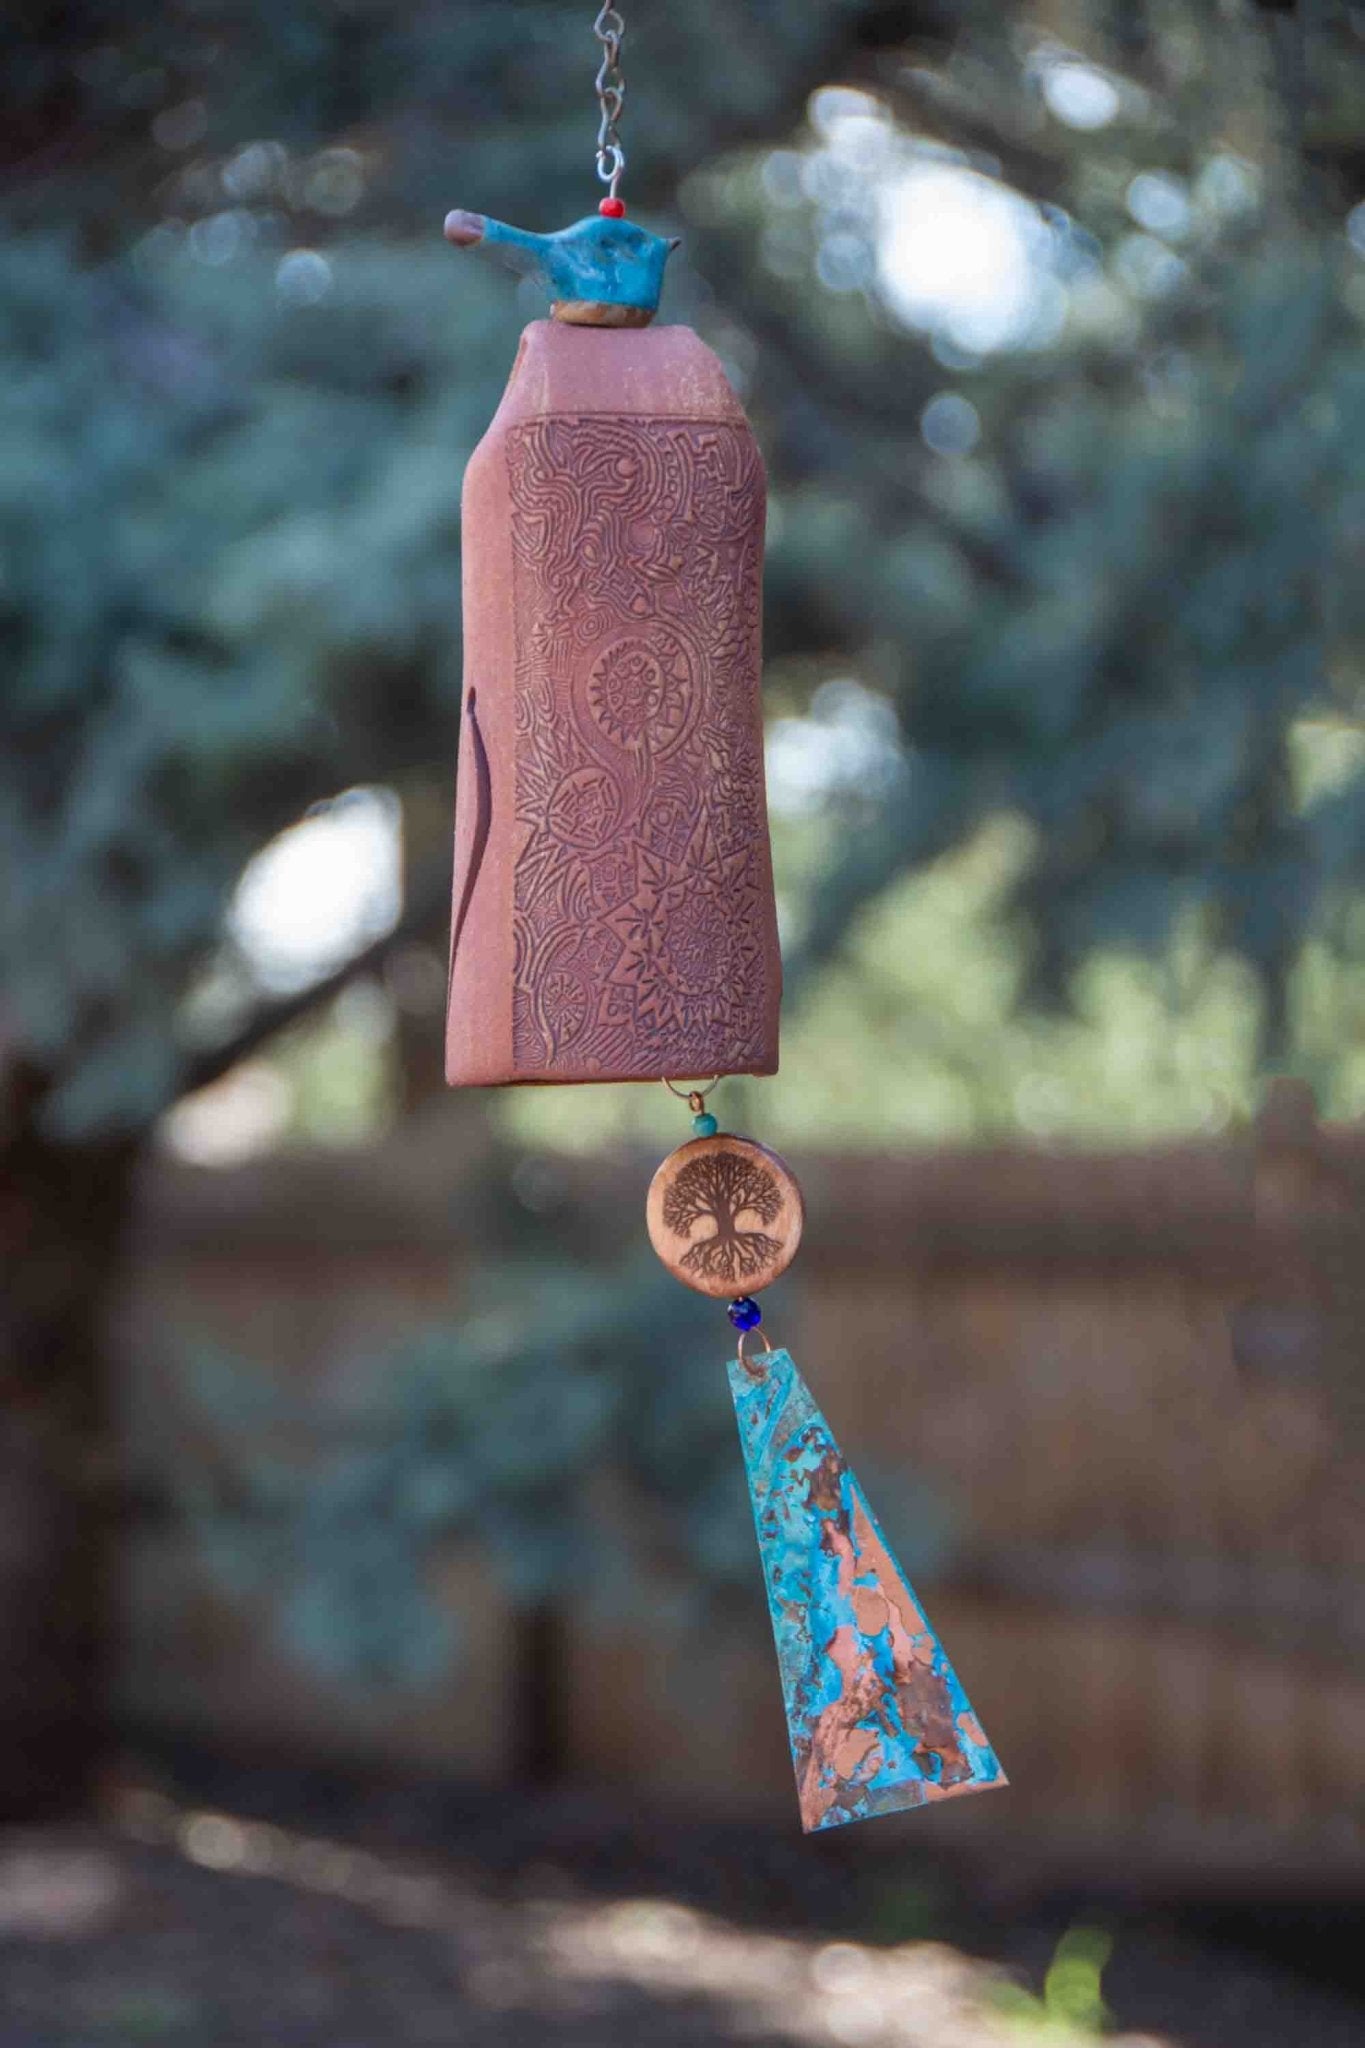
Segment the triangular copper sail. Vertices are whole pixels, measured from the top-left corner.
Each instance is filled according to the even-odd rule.
[[[957,1677],[867,1505],[865,1496],[788,1352],[776,1349],[746,1364],[733,1359],[728,1368],[748,1477],[780,1670],[803,1828],[809,1832],[1008,1782]]]

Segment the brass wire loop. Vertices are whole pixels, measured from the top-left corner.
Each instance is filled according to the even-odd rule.
[[[668,1091],[678,1099],[688,1102],[689,1106],[694,1106],[694,1097],[700,1103],[704,1103],[706,1098],[723,1077],[717,1073],[700,1085],[693,1083],[680,1086],[674,1081],[665,1077],[662,1083]]]

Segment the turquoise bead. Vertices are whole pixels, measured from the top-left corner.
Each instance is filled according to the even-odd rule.
[[[718,1128],[718,1121],[713,1114],[706,1112],[700,1112],[693,1117],[693,1129],[696,1136],[700,1138],[708,1138],[717,1134]]]

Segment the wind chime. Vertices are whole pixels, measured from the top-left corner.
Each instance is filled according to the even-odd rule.
[[[960,1684],[789,1352],[770,1345],[755,1296],[788,1268],[802,1239],[803,1199],[790,1167],[756,1140],[722,1131],[706,1100],[722,1076],[776,1072],[781,978],[765,803],[760,685],[765,472],[752,432],[718,359],[687,326],[651,327],[672,243],[628,222],[623,198],[621,12],[604,6],[597,17],[599,214],[546,236],[457,210],[444,223],[454,246],[486,248],[547,288],[551,317],[526,326],[502,402],[467,467],[462,497],[464,662],[447,1037],[447,1079],[454,1085],[661,1081],[691,1109],[693,1136],[660,1164],[647,1195],[646,1222],[655,1251],[679,1282],[726,1303],[738,1339],[728,1367],[777,1649],[802,1822],[808,1832],[1006,1781]]]

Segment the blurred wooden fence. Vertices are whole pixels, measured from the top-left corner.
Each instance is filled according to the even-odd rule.
[[[1318,1126],[1306,1092],[1282,1083],[1246,1137],[1107,1156],[1008,1150],[802,1161],[811,1206],[800,1288],[783,1309],[780,1333],[801,1358],[894,1534],[897,1469],[924,1476],[956,1507],[967,1536],[946,1582],[921,1588],[1011,1775],[1010,1793],[915,1817],[917,1829],[1046,1862],[1079,1853],[1278,1883],[1347,1880],[1365,1871],[1365,1598],[1361,1580],[1365,1255],[1365,1134]],[[324,1388],[349,1359],[384,1351],[400,1330],[458,1310],[462,1281],[460,1211],[437,1146],[403,1143],[363,1161],[289,1159],[215,1175],[159,1164],[144,1184],[136,1272],[123,1323],[129,1442],[144,1467],[172,1454],[163,1398],[177,1343],[205,1337]],[[258,1615],[212,1587],[183,1538],[163,1527],[137,1537],[129,1564],[124,1702],[139,1715],[493,1777],[507,1769],[518,1674],[514,1617],[475,1557],[453,1569],[467,1636],[459,1672],[421,1704],[361,1698],[297,1669],[269,1645]],[[578,1774],[730,1811],[790,1811],[790,1778],[758,1580],[750,1626],[676,1651],[567,1615],[558,1690],[567,1766]],[[567,1192],[628,1232],[644,1179],[637,1160],[568,1174]]]

